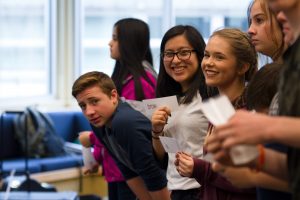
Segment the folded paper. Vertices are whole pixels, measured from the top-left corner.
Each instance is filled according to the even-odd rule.
[[[235,110],[232,105],[227,96],[223,95],[213,98],[211,98],[203,103],[201,107],[203,111],[203,112],[210,122],[215,126],[221,125],[226,123],[235,112]],[[247,145],[237,145],[230,149],[230,155],[232,160],[234,164],[239,165],[249,162],[255,159],[258,155],[258,151],[256,147],[257,146]],[[204,159],[210,162],[214,161],[213,160],[213,156],[210,154],[204,155]]]

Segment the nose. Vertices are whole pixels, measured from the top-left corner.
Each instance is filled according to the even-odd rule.
[[[90,117],[94,115],[95,111],[92,106],[88,105],[86,105],[85,114]]]
[[[248,29],[248,34],[251,36],[255,34],[256,32],[253,24],[250,24],[249,28]]]
[[[283,12],[282,11],[278,12],[278,13],[276,17],[277,19],[282,25],[287,22],[287,20]]]
[[[204,64],[204,65],[208,66],[212,66],[214,64],[212,56],[210,56],[210,57],[205,59],[205,62],[204,60],[203,58]]]
[[[110,40],[108,44],[109,47],[113,46],[112,45],[112,40]]]
[[[178,63],[182,61],[178,58],[178,54],[175,54],[173,59],[172,62],[173,63]]]

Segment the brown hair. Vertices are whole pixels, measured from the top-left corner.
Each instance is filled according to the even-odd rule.
[[[221,37],[225,39],[229,42],[233,53],[236,57],[238,66],[241,66],[245,64],[249,64],[249,68],[247,72],[245,74],[245,81],[250,81],[253,76],[257,70],[257,54],[254,47],[251,42],[250,39],[247,34],[242,32],[241,30],[234,28],[226,28],[224,29],[218,30],[213,33],[210,37],[211,38],[215,36],[217,36]]]
[[[262,67],[255,75],[251,81],[249,82],[246,94],[247,101],[247,105],[248,109],[262,110],[263,109],[269,108],[270,105],[272,100],[278,89],[278,82],[282,65],[277,63],[270,63],[272,64],[267,64]]]
[[[276,49],[274,49],[274,52],[271,56],[273,60],[276,60],[280,58],[284,52],[285,48],[284,40],[284,36],[282,31],[282,27],[280,23],[276,19],[276,14],[271,10],[266,1],[267,0],[253,0],[251,4],[249,5],[248,10],[248,23],[249,27],[251,23],[250,20],[250,16],[251,10],[255,2],[259,3],[262,10],[264,14],[265,14],[270,25],[270,37],[272,41],[276,47]]]
[[[82,75],[75,81],[72,87],[72,96],[76,98],[77,95],[82,92],[86,89],[92,86],[99,86],[103,93],[109,96],[110,98],[111,94],[111,91],[116,88],[115,84],[109,76],[102,72],[94,71],[90,72],[89,72]]]

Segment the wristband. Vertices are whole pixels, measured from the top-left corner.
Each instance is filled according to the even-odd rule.
[[[152,133],[156,134],[155,135],[159,134],[163,132],[163,128],[162,130],[157,132],[158,131],[154,131],[152,128]]]
[[[257,147],[259,152],[259,157],[257,158],[256,167],[256,171],[258,171],[258,172],[262,170],[264,166],[265,162],[265,150],[263,145],[259,144]]]
[[[157,136],[152,135],[152,138],[156,140],[159,140],[159,137]]]

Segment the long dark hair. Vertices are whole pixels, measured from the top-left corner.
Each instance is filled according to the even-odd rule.
[[[117,38],[119,45],[120,59],[116,61],[114,69],[112,74],[112,78],[116,85],[118,93],[121,94],[123,88],[123,84],[126,79],[129,75],[132,75],[134,80],[136,100],[141,100],[145,97],[141,83],[140,78],[142,77],[148,82],[155,87],[154,83],[149,79],[143,66],[141,61],[146,60],[151,64],[153,63],[152,56],[150,48],[150,34],[148,25],[143,21],[138,19],[132,18],[126,18],[120,20],[116,22],[114,26],[117,34]]]
[[[207,87],[205,82],[205,78],[201,68],[201,62],[203,58],[204,54],[205,47],[206,45],[202,36],[194,27],[187,25],[186,26],[182,25],[177,25],[166,32],[162,40],[160,48],[160,52],[163,53],[165,49],[165,45],[168,40],[176,36],[180,35],[184,35],[187,40],[196,52],[197,58],[199,62],[199,65],[188,90],[183,94],[180,83],[176,82],[173,78],[169,76],[166,72],[162,58],[160,56],[160,66],[158,78],[157,82],[156,95],[158,97],[162,97],[174,95],[180,96],[184,96],[181,103],[186,104],[192,102],[193,97],[196,96],[198,89],[203,100],[218,93],[216,88]]]

